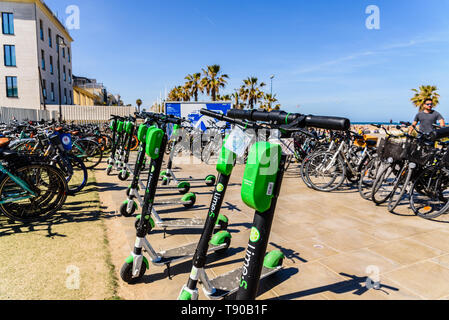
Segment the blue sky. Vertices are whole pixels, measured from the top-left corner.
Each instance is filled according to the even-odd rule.
[[[75,75],[95,78],[106,85],[112,93],[120,93],[125,103],[135,103],[136,98],[142,98],[145,105],[151,105],[165,90],[184,83],[185,74],[197,72],[207,65],[219,64],[230,79],[224,93],[231,93],[247,76],[255,76],[269,85],[269,76],[274,73],[273,90],[285,110],[292,112],[345,116],[354,121],[367,121],[412,120],[415,110],[409,100],[412,95],[411,89],[423,84],[437,85],[442,101],[437,109],[449,120],[449,0],[307,0],[251,1],[225,0],[177,1],[163,0],[132,0],[128,1],[106,0],[45,0],[64,22],[66,18],[65,8],[71,4],[80,7],[80,30],[70,30],[73,37],[73,71]],[[364,24],[369,15],[364,12],[368,5],[377,5],[380,10],[380,30],[368,30]]]

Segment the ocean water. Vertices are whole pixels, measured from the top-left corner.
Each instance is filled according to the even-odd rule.
[[[373,124],[378,125],[400,125],[400,123],[395,122],[389,123],[391,122],[351,122],[351,125],[369,125]]]

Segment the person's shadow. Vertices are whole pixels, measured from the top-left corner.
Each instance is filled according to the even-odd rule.
[[[287,300],[291,300],[326,292],[331,292],[337,294],[342,294],[350,292],[355,295],[360,296],[372,289],[381,291],[387,295],[390,293],[386,290],[395,291],[399,291],[399,289],[385,284],[379,283],[375,283],[371,281],[367,281],[369,277],[359,277],[355,275],[350,275],[342,272],[340,275],[351,279],[346,280],[332,284],[297,292],[286,294],[273,299]]]

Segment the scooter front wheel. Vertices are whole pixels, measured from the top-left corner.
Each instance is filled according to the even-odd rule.
[[[133,215],[137,209],[137,204],[134,202],[132,206],[131,212],[128,212],[127,207],[128,209],[128,201],[126,201],[121,205],[119,210],[121,215],[125,217],[129,217],[133,216]]]
[[[121,170],[118,176],[119,180],[124,181],[125,181],[129,178],[130,174],[128,170]]]
[[[146,269],[145,265],[143,262],[141,268],[137,277],[133,277],[132,271],[133,267],[133,263],[129,263],[125,262],[122,267],[120,271],[120,276],[123,281],[129,284],[134,284],[140,281],[143,277],[145,273]]]

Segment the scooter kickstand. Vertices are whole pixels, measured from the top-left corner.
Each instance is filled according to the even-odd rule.
[[[172,277],[170,271],[170,263],[167,263],[166,265],[167,269],[167,273],[169,280],[172,280]]]

